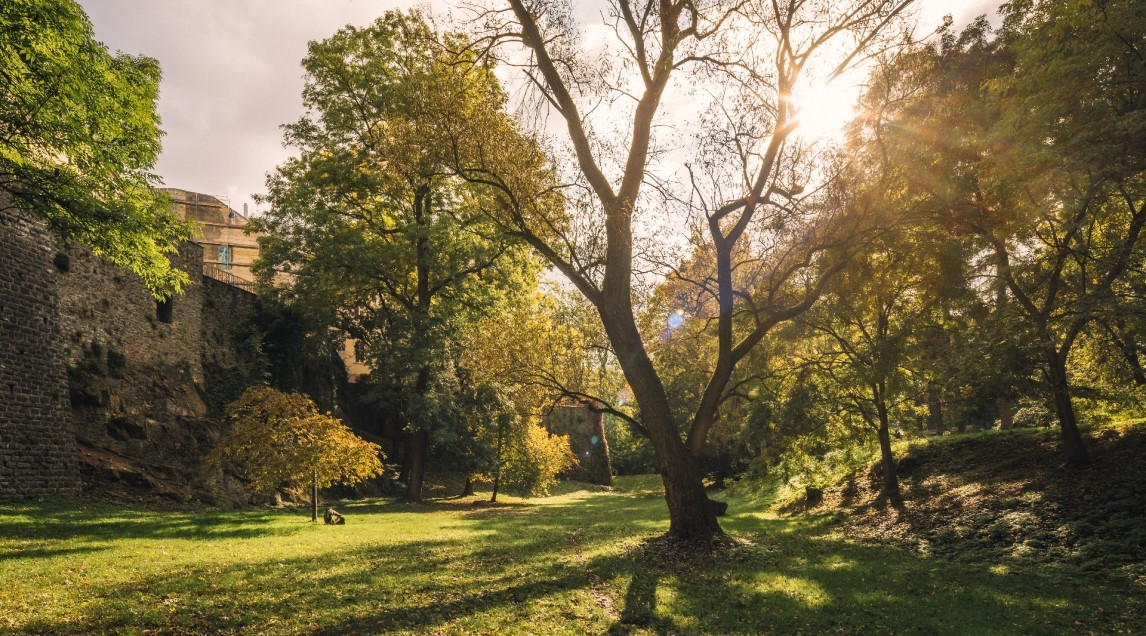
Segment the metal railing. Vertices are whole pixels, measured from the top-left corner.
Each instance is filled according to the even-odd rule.
[[[203,269],[203,275],[223,283],[242,289],[251,293],[255,293],[255,282],[241,278],[233,274],[212,265],[204,264]]]

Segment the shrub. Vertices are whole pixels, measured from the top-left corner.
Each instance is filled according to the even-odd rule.
[[[531,422],[524,422],[512,432],[505,454],[505,461],[501,474],[501,482],[506,489],[527,496],[546,496],[555,482],[557,474],[573,466],[576,460],[570,449],[568,437],[552,435],[539,425]]]

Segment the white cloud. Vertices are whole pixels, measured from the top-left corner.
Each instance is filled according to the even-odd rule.
[[[280,125],[296,119],[301,113],[302,73],[299,64],[306,51],[307,41],[325,38],[347,23],[365,25],[389,9],[413,6],[414,0],[79,0],[94,24],[96,37],[113,49],[158,58],[164,73],[159,108],[167,134],[157,171],[169,186],[228,197],[234,208],[253,202],[249,195],[263,190],[264,175],[289,155],[282,147]],[[952,13],[959,25],[981,13],[992,12],[998,0],[971,0],[952,7],[950,2],[928,0],[920,5],[922,21],[937,24],[944,13]],[[577,2],[578,16],[594,20],[601,11]],[[448,11],[446,0],[436,0],[429,5],[443,13]],[[600,38],[602,29],[588,29],[587,33]]]

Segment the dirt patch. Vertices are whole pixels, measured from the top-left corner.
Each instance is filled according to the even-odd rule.
[[[998,563],[1066,564],[1090,570],[1123,573],[1146,585],[1146,425],[1095,430],[1087,441],[1093,461],[1090,468],[1077,470],[1066,467],[1055,432],[1003,435],[940,441],[910,452],[912,470],[901,476],[902,504],[879,498],[878,484],[867,474],[826,489],[822,510],[835,507],[844,513],[839,522],[844,535],[866,541],[903,544],[921,553],[947,558]]]

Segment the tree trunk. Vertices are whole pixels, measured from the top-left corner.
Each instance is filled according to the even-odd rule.
[[[311,495],[312,522],[317,522],[318,516],[318,501],[317,470],[313,474],[312,488]]]
[[[670,519],[669,535],[681,539],[693,541],[709,540],[724,534],[717,521],[715,512],[712,507],[705,492],[693,458],[679,441],[680,452],[666,462],[658,461]]]
[[[929,380],[927,388],[928,426],[941,436],[944,431],[944,421],[942,409],[941,391],[938,383]]]
[[[690,541],[704,541],[725,535],[717,522],[715,511],[707,498],[694,457],[682,439],[662,384],[642,344],[626,297],[619,300],[621,307],[599,306],[604,325],[616,352],[623,371],[641,411],[642,419],[654,448],[659,473],[665,488],[665,497],[670,519],[669,536]]]
[[[499,417],[497,430],[496,457],[494,471],[493,488],[490,503],[496,503],[500,482],[500,476],[502,465],[502,455],[504,431],[505,422]]]
[[[1132,377],[1137,386],[1142,386],[1146,385],[1146,370],[1144,370],[1139,354],[1139,348],[1133,337],[1123,337],[1117,332],[1113,326],[1106,326],[1111,338],[1125,359],[1131,371]],[[1115,326],[1125,331],[1125,325],[1123,321],[1118,321]]]
[[[1013,428],[1013,413],[1011,409],[1009,400],[1004,396],[999,396],[996,401],[999,416],[1000,426],[1000,430],[1009,430]]]
[[[1060,355],[1053,346],[1045,350],[1048,366],[1048,376],[1062,437],[1063,447],[1069,465],[1076,468],[1087,467],[1090,462],[1089,453],[1082,439],[1077,425],[1077,421],[1070,394],[1065,355]]]
[[[408,459],[409,473],[407,484],[406,501],[413,503],[422,503],[422,488],[425,470],[425,462],[428,443],[428,434],[423,428],[409,433]]]
[[[400,437],[396,437],[396,447],[398,447],[398,439],[403,442],[400,447],[402,448],[399,473],[398,478],[398,482],[408,484],[410,472],[409,452],[411,444],[410,434],[403,432]]]
[[[474,494],[474,484],[473,479],[471,475],[467,474],[463,490],[461,494],[462,497],[473,496]]]
[[[878,436],[881,455],[883,493],[892,498],[899,498],[899,488],[894,457],[891,446],[887,407],[881,403],[877,405],[878,419]]]
[[[429,290],[429,267],[427,251],[428,240],[424,230],[428,226],[430,217],[430,191],[428,187],[422,186],[415,194],[414,206],[413,210],[416,223],[421,231],[417,239],[415,247],[417,290],[417,308],[415,312],[415,342],[421,347],[431,303],[431,294]],[[409,471],[406,498],[408,502],[422,503],[422,491],[428,442],[428,433],[425,427],[427,422],[417,422],[417,430],[408,433],[410,441],[408,448],[407,467]],[[431,368],[424,365],[419,371],[415,389],[416,399],[423,399],[430,385]]]
[[[1142,366],[1136,346],[1130,344],[1124,352],[1124,355],[1131,369],[1133,380],[1137,386],[1146,386],[1146,371]]]

